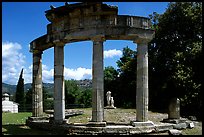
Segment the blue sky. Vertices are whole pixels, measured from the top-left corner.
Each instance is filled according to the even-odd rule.
[[[10,84],[16,85],[18,80],[21,69],[24,68],[24,75],[23,75],[25,83],[32,83],[32,53],[29,52],[29,43],[33,40],[45,34],[46,34],[46,27],[49,22],[45,16],[45,11],[50,9],[50,4],[56,7],[63,6],[65,2],[2,2],[2,82]],[[67,44],[64,49],[64,63],[65,67],[64,72],[65,79],[92,79],[92,41],[85,41],[83,42],[79,42]],[[118,6],[118,14],[123,15],[142,16],[146,17],[154,12],[161,14],[165,12],[168,2],[103,2],[109,5]],[[133,50],[136,50],[136,45],[131,41],[121,41],[117,40],[113,41],[108,40],[104,42],[104,67],[108,66],[112,66],[117,69],[116,61],[119,60],[122,55],[122,49],[127,46]],[[53,83],[53,79],[54,65],[54,49],[52,48],[43,52],[42,60],[43,66],[43,82]],[[68,2],[71,4],[73,2]]]

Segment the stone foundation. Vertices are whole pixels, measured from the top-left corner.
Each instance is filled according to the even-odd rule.
[[[130,124],[124,123],[120,123],[100,122],[79,123],[70,124],[66,123],[59,124],[55,123],[50,123],[49,120],[45,119],[37,120],[33,120],[29,118],[29,119],[26,120],[26,125],[27,125],[32,128],[36,128],[50,131],[54,133],[66,135],[130,135],[143,134],[147,134],[163,132],[169,132],[169,130],[176,129],[181,130],[180,126],[182,126],[180,122],[179,124],[168,123],[152,124],[154,123],[150,121],[146,122],[132,122],[135,124],[134,126]],[[187,128],[189,127],[185,126],[183,126],[182,129]],[[93,125],[98,125],[96,126]]]
[[[143,122],[131,121],[131,125],[135,127],[143,127],[141,126],[145,127],[143,126],[149,127],[154,126],[154,123],[151,121]]]

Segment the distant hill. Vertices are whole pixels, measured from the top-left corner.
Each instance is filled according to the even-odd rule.
[[[12,95],[15,94],[16,90],[16,85],[12,85],[4,83],[2,83],[2,93],[5,93],[6,92]]]
[[[5,93],[6,92],[10,94],[10,95],[14,95],[16,91],[16,85],[12,85],[4,83],[2,83],[2,93]],[[91,88],[92,86],[92,80],[86,79],[84,80],[77,80],[78,87],[79,86],[82,88]],[[47,89],[49,94],[53,94],[54,92],[54,84],[52,83],[43,83],[43,86]],[[28,84],[24,84],[24,90],[25,92],[32,87],[32,84],[30,83],[26,83]]]
[[[14,95],[16,91],[16,85],[12,85],[4,83],[2,83],[2,93],[5,93],[6,92],[10,94],[10,95]],[[53,92],[54,88],[54,84],[50,83],[43,83],[43,85],[46,89],[47,87],[48,92],[52,92],[51,95]],[[27,83],[25,84],[24,85],[24,91],[27,92],[27,90],[31,88],[32,86],[32,84],[31,83]]]

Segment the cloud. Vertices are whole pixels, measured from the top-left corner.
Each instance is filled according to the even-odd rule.
[[[64,70],[64,78],[67,79],[73,79],[77,80],[86,79],[91,79],[92,77],[92,69],[89,69],[80,67],[76,69],[70,69],[65,67]]]
[[[46,65],[42,64],[42,81],[45,83],[53,83],[54,81],[54,68],[53,68],[49,70],[49,69]]]
[[[21,52],[22,48],[20,44],[19,43],[11,42],[3,42],[2,45],[2,82],[8,83],[9,84],[16,85],[18,81],[20,73],[22,68],[24,69],[23,73],[24,83],[32,83],[32,71],[33,67],[31,64],[28,68],[24,67],[24,66],[26,62],[26,56]],[[92,79],[92,69],[89,69],[81,67],[74,69],[64,67],[64,79],[68,80],[69,79],[81,80],[82,79]],[[42,64],[42,78],[43,82],[48,83],[53,83],[54,81],[54,68],[50,68],[44,64]],[[105,51],[107,55],[106,56],[110,57],[110,51]],[[113,54],[112,52],[112,56],[116,56],[118,54]]]
[[[32,65],[28,68],[24,68],[23,76],[24,80],[25,85],[27,83],[32,83]]]
[[[64,67],[64,79],[67,80],[73,79],[77,80],[86,79],[91,79],[92,77],[92,69],[89,69],[80,67],[76,69],[72,69]],[[45,65],[42,65],[42,79],[44,83],[53,83],[54,81],[54,68],[50,69]]]
[[[64,67],[64,79],[67,80],[73,79],[75,80],[88,79],[92,79],[92,69],[89,69],[80,67],[76,69],[72,69]],[[43,63],[42,68],[42,81],[45,83],[53,83],[54,81],[54,68],[50,69],[45,65]],[[28,68],[31,69],[32,69],[32,65]]]
[[[114,50],[110,50],[104,51],[104,58],[112,58],[116,56],[122,56],[122,51],[120,50],[112,49]]]
[[[22,48],[20,44],[11,42],[2,42],[2,81],[11,84],[17,84],[17,83],[21,70],[24,66],[23,66],[25,63],[25,55],[22,54],[21,51]]]

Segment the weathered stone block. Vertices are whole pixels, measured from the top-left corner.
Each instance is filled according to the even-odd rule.
[[[175,129],[171,129],[168,131],[169,135],[182,135],[182,132],[178,130]]]
[[[172,98],[170,102],[169,107],[168,118],[171,119],[180,119],[180,100],[177,98]]]

